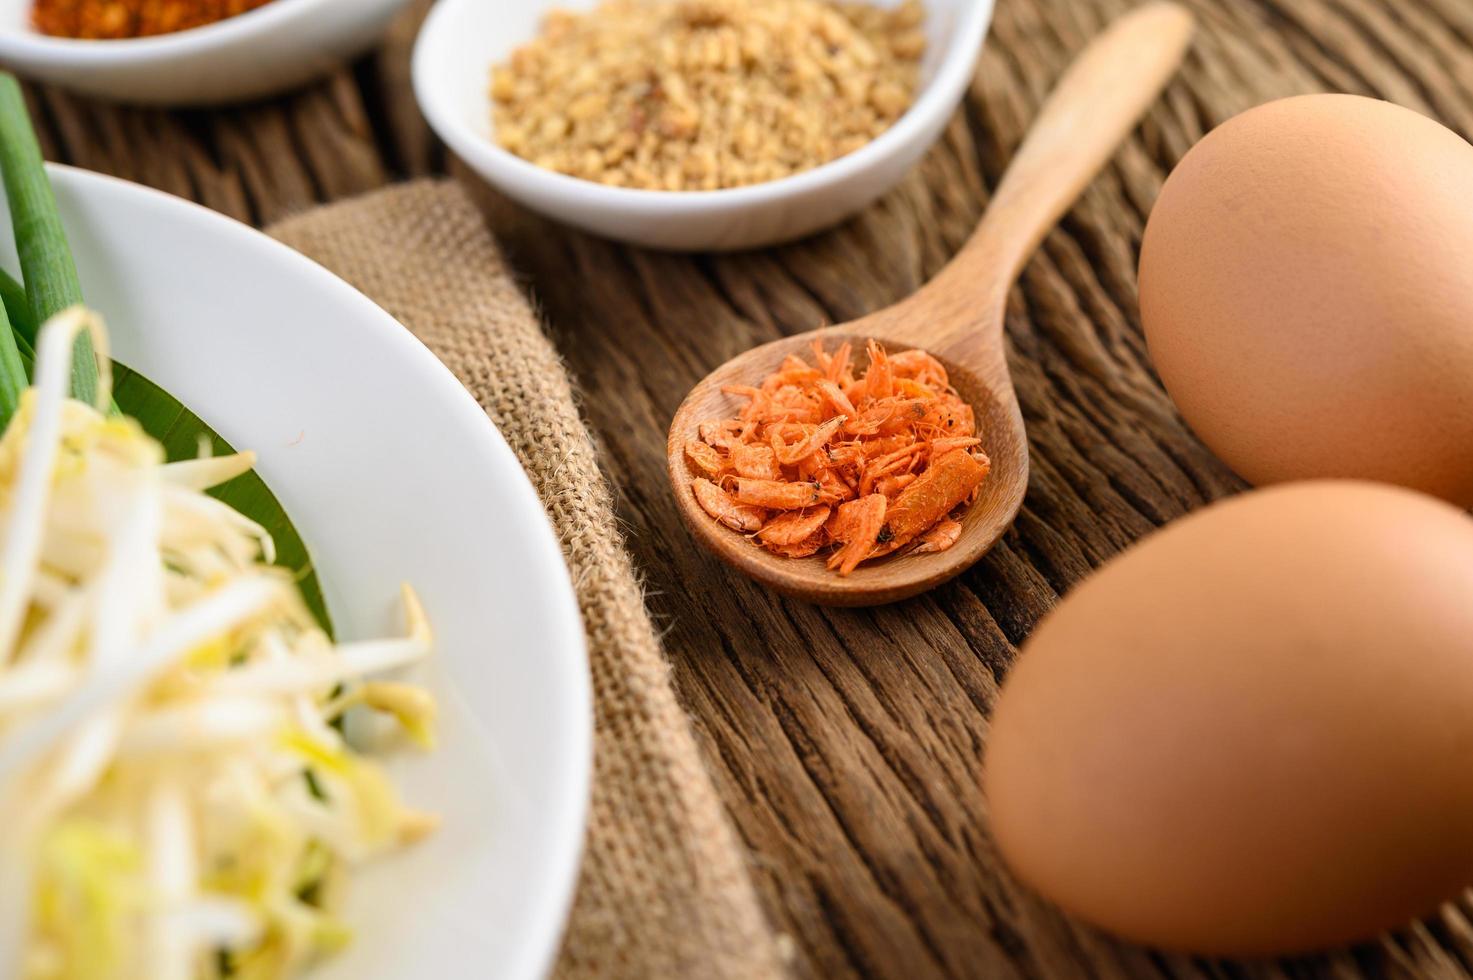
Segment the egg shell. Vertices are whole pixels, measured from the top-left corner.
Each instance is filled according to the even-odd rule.
[[[984,765],[992,832],[1004,859],[1020,879],[1080,919],[1139,942],[1202,954],[1251,955],[1306,951],[1368,937],[1427,913],[1473,880],[1473,520],[1441,501],[1396,487],[1329,480],[1262,490],[1212,506],[1158,532],[1076,588],[1039,626],[1007,679],[993,715]]]
[[[1189,152],[1169,177],[1150,216],[1140,259],[1140,312],[1151,356],[1171,396],[1199,437],[1240,475],[1257,484],[1309,478],[1352,477],[1400,483],[1473,507],[1473,206],[1473,147],[1452,131],[1417,112],[1372,99],[1345,95],[1314,95],[1281,100],[1247,111],[1213,130]]]

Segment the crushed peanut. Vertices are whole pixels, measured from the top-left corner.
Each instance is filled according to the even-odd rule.
[[[857,150],[889,128],[913,103],[925,41],[920,0],[889,8],[827,0],[606,0],[588,14],[555,11],[544,19],[542,34],[494,69],[491,90],[496,137],[502,147],[542,167],[609,185],[662,190],[713,190],[763,182],[798,173]]]

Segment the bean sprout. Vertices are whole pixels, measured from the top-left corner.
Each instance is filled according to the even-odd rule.
[[[40,333],[34,379],[0,445],[0,828],[0,980],[270,978],[290,977],[348,940],[333,911],[350,867],[430,832],[435,819],[403,807],[383,770],[344,738],[341,720],[347,711],[370,711],[390,719],[418,744],[431,742],[435,702],[421,689],[374,675],[410,666],[430,653],[432,633],[414,591],[404,587],[405,637],[336,645],[319,629],[289,573],[274,566],[270,534],[205,491],[252,469],[251,453],[166,463],[162,447],[129,418],[105,413],[111,381],[104,370],[98,406],[67,397],[73,340],[86,330],[106,363],[105,336],[95,315],[76,307],[56,316]]]

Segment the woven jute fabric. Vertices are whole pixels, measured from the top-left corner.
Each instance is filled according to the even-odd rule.
[[[563,977],[767,977],[781,972],[776,942],[763,918],[738,840],[730,827],[671,685],[667,667],[615,520],[611,490],[600,472],[596,451],[578,412],[570,379],[467,194],[451,181],[419,181],[313,211],[275,226],[271,234],[332,270],[381,305],[432,349],[479,401],[518,456],[547,509],[569,564],[587,630],[595,704],[595,775],[581,877],[556,974]]]

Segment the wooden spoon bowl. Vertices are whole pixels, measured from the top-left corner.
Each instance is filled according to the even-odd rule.
[[[721,391],[724,385],[748,383],[771,374],[789,354],[812,360],[811,342],[820,337],[830,353],[847,339],[862,358],[866,340],[877,338],[892,354],[919,345],[875,330],[859,334],[850,324],[843,329],[826,330],[778,340],[739,355],[698,384],[683,403],[670,430],[668,453],[671,481],[681,505],[680,512],[696,538],[735,567],[787,595],[826,605],[873,605],[904,599],[943,582],[979,560],[1009,526],[1021,504],[1028,477],[1028,449],[1017,404],[1009,385],[998,398],[995,386],[938,354],[960,396],[975,409],[978,431],[993,465],[976,501],[962,512],[962,537],[946,552],[921,554],[905,552],[861,565],[845,578],[825,568],[825,554],[803,559],[780,557],[710,518],[695,501],[690,485],[696,477],[682,448],[705,420],[734,417],[746,400]]]
[[[1085,50],[1055,89],[1016,155],[972,238],[940,274],[910,298],[853,322],[777,340],[730,359],[695,386],[673,417],[667,446],[669,474],[682,516],[698,540],[728,563],[786,595],[826,605],[873,605],[905,599],[950,579],[978,561],[1011,525],[1024,499],[1028,480],[1027,438],[1006,361],[1003,326],[1008,292],[1037,245],[1107,160],[1174,73],[1190,42],[1192,16],[1171,2],[1155,2],[1124,16]],[[859,353],[872,338],[893,352],[920,347],[942,361],[958,394],[974,408],[981,445],[993,464],[976,500],[963,511],[961,538],[944,553],[904,553],[860,565],[846,577],[826,568],[823,555],[797,560],[776,555],[709,517],[695,500],[685,444],[697,438],[701,422],[734,417],[745,401],[722,391],[726,385],[759,385],[790,353],[812,362],[811,345],[820,339],[831,352],[847,339]]]

